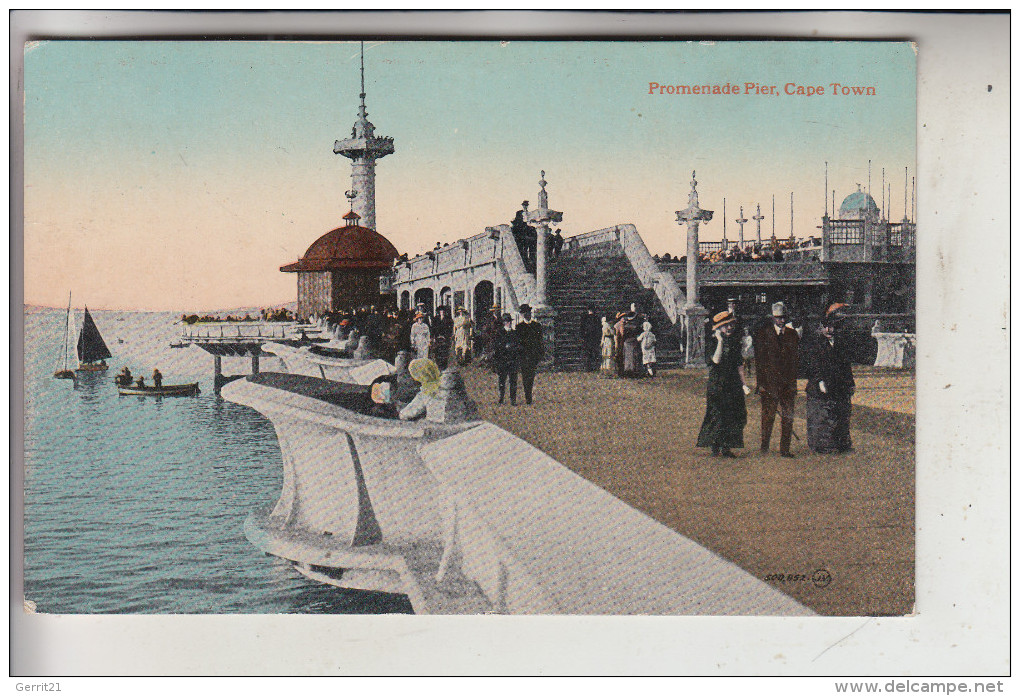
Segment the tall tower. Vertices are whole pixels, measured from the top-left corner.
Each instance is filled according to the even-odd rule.
[[[364,41],[361,46],[361,87],[358,117],[352,129],[351,138],[335,141],[333,152],[352,159],[352,189],[356,195],[352,202],[352,210],[360,215],[362,226],[377,231],[375,208],[375,170],[376,160],[394,152],[393,137],[376,136],[374,126],[367,118],[366,98],[364,76]]]

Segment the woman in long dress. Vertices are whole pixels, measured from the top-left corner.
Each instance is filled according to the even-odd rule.
[[[697,441],[697,447],[711,447],[713,455],[735,458],[730,448],[743,448],[743,432],[747,419],[745,397],[750,391],[746,383],[741,351],[741,340],[735,333],[735,317],[727,311],[714,315],[713,320],[715,346],[709,362],[710,368],[707,387],[706,412]]]
[[[616,373],[618,377],[624,377],[625,361],[625,340],[624,336],[626,320],[626,314],[620,311],[616,316],[616,322],[613,326],[614,330],[614,360]]]
[[[807,418],[807,443],[812,451],[820,453],[839,453],[852,451],[852,444],[849,425],[852,407],[851,400],[855,387],[850,358],[851,350],[841,329],[844,317],[841,311],[845,305],[837,303],[830,307],[814,340],[808,344],[804,362],[808,380],[806,412]]]
[[[655,347],[657,338],[652,331],[651,322],[645,321],[642,326],[643,332],[637,337],[642,353],[642,364],[649,377],[654,377],[655,373],[656,354]]]
[[[454,344],[459,364],[464,365],[471,359],[471,344],[472,322],[467,312],[464,308],[458,308],[456,317],[453,324],[454,328]]]
[[[424,314],[418,313],[415,317],[415,321],[411,328],[410,335],[411,344],[418,359],[424,359],[428,358],[429,347],[431,342],[431,332],[428,326],[424,321]]]
[[[615,333],[613,326],[609,324],[607,317],[603,316],[601,320],[601,345],[600,343],[602,361],[601,364],[601,370],[611,374],[616,371],[615,358],[615,347],[614,343]]]

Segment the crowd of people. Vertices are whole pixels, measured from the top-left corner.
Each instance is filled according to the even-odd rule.
[[[710,448],[714,456],[734,457],[733,449],[744,447],[743,432],[747,422],[746,398],[753,394],[749,379],[753,357],[755,380],[753,391],[761,399],[761,452],[769,452],[777,413],[779,417],[779,455],[791,458],[798,371],[807,376],[807,445],[814,453],[849,452],[852,447],[849,427],[854,380],[850,364],[853,348],[846,329],[845,304],[831,304],[817,328],[805,333],[804,326],[792,319],[783,301],[772,305],[770,318],[756,327],[746,326],[737,311],[736,297],[729,299],[727,310],[714,315],[705,350],[709,368],[705,413],[696,446]],[[519,321],[496,305],[476,323],[463,307],[438,307],[434,315],[421,304],[413,310],[376,311],[372,308],[352,313],[327,315],[323,318],[335,335],[366,358],[371,345],[372,355],[393,362],[404,352],[410,360],[430,362],[441,373],[454,359],[460,366],[475,361],[495,372],[497,403],[517,405],[519,381],[526,405],[533,402],[536,370],[545,352],[541,325],[533,316],[532,308],[526,304],[518,307]],[[585,369],[620,378],[655,377],[657,336],[649,319],[632,303],[629,310],[600,315],[594,308],[585,309],[580,324]]]
[[[636,304],[632,303],[628,310],[600,316],[590,306],[581,319],[582,346],[585,371],[601,370],[606,376],[616,376],[622,378],[654,377],[656,368],[656,351],[657,337],[648,318],[640,312]]]
[[[707,263],[728,262],[780,262],[784,260],[784,253],[801,248],[807,248],[820,245],[821,241],[814,237],[799,241],[787,239],[783,240],[774,239],[766,243],[745,244],[742,248],[739,244],[723,245],[718,249],[705,252],[699,252],[698,258],[699,262]],[[664,263],[686,263],[686,256],[675,257],[667,253],[663,255],[654,255],[655,260]]]
[[[180,322],[190,325],[197,323],[226,322],[292,322],[297,320],[296,315],[286,307],[263,308],[259,310],[257,317],[248,312],[243,315],[236,315],[228,314],[224,316],[207,314],[203,315],[191,314],[182,314]]]
[[[536,272],[538,234],[535,227],[528,224],[525,218],[528,201],[523,201],[522,209],[517,211],[510,225],[511,233],[526,268],[530,272]],[[561,229],[557,228],[549,237],[546,253],[551,257],[555,258],[560,256],[565,242]]]
[[[846,333],[845,303],[830,304],[818,327],[805,337],[803,327],[794,328],[783,302],[772,304],[771,321],[764,323],[753,332],[742,328],[735,310],[735,300],[730,300],[729,309],[713,316],[712,335],[705,346],[709,368],[705,414],[697,441],[697,447],[711,448],[713,456],[736,457],[732,450],[744,446],[743,431],[747,421],[745,397],[751,394],[747,373],[748,355],[753,351],[756,376],[755,389],[761,400],[761,451],[768,453],[777,411],[780,415],[780,456],[791,458],[794,412],[797,389],[798,368],[802,365],[807,379],[807,446],[815,453],[842,453],[852,450],[850,432],[851,400],[855,387],[851,364],[852,347]]]
[[[115,384],[125,387],[134,386],[140,388],[146,388],[145,377],[139,375],[136,379],[128,366],[124,366],[114,379]],[[158,368],[154,368],[152,375],[152,386],[156,389],[161,389],[163,376]]]

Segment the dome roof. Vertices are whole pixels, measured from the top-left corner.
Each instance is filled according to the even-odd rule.
[[[315,271],[324,271],[348,269],[384,269],[392,267],[394,261],[399,255],[395,247],[384,237],[373,230],[350,223],[355,220],[348,220],[348,224],[343,227],[331,230],[312,243],[302,258],[297,262],[281,267],[282,272]]]
[[[844,199],[840,207],[839,214],[840,218],[847,219],[854,219],[877,218],[880,216],[880,211],[875,201],[870,195],[859,188],[858,191],[851,194]]]

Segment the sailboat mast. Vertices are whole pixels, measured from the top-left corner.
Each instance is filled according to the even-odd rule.
[[[65,320],[65,331],[63,343],[63,370],[67,370],[68,341],[70,329],[71,294],[69,290],[69,296],[67,312]]]

